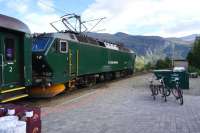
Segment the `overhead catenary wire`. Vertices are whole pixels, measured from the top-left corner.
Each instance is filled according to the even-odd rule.
[[[63,14],[64,13],[66,13],[66,11],[60,9],[55,7],[55,6],[50,5],[41,0],[38,2],[44,5],[44,6],[49,7]]]
[[[91,29],[87,31],[90,32],[103,20],[107,18],[103,17],[103,18],[91,20],[94,21],[98,20],[98,22],[91,28],[89,28]]]
[[[55,7],[55,6],[47,4],[47,3],[43,1],[38,1],[45,6],[46,6],[55,10],[63,14],[64,13],[65,15],[61,17],[61,20],[55,21],[49,24],[57,31],[59,31],[53,24],[57,22],[62,21],[62,23],[66,26],[66,18],[65,20],[63,19],[65,16],[72,15],[72,19],[75,15],[75,17],[81,17],[73,13],[66,13],[66,11],[60,9]],[[90,32],[103,20],[107,18],[104,17],[102,18],[94,19],[80,22],[80,26],[81,24],[85,29],[86,30],[82,32]],[[85,26],[85,23],[89,22],[93,22],[91,21],[99,21],[88,30],[87,26]],[[76,29],[77,27],[77,19],[75,25],[76,26],[72,26],[67,20],[67,24],[71,25],[70,26],[71,28],[68,26],[66,27],[69,28],[70,29],[72,28],[74,30],[77,31]],[[96,30],[99,31],[103,31],[101,30]],[[81,29],[80,27],[80,31],[81,33]],[[104,28],[103,30],[105,30]]]

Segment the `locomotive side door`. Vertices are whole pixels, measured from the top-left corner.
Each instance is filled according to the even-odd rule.
[[[77,50],[75,49],[69,49],[69,75],[72,76],[72,77],[77,75]]]
[[[3,76],[2,75],[4,83],[5,84],[15,84],[19,83],[22,79],[21,75],[23,74],[23,71],[20,71],[20,68],[23,66],[19,66],[24,62],[21,62],[20,57],[24,56],[23,55],[23,52],[20,53],[20,45],[23,47],[20,43],[19,45],[19,36],[17,36],[14,34],[2,34],[1,42],[3,47],[2,48],[3,54],[2,52],[3,58]],[[21,50],[22,52],[23,50],[21,48]]]

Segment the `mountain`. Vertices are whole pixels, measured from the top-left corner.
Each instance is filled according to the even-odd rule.
[[[192,46],[191,44],[194,42],[190,41],[187,41],[181,38],[165,38],[158,36],[148,36],[134,35],[130,35],[125,33],[119,32],[115,34],[101,33],[96,33],[88,32],[87,35],[94,38],[104,41],[109,41],[115,43],[119,42],[122,43],[127,47],[133,49],[139,56],[141,55],[145,55],[147,52],[148,51],[154,52],[159,51],[159,53],[164,53],[166,56],[171,57],[173,48],[173,44],[174,46],[175,54],[175,58],[180,59],[185,59]]]
[[[166,40],[171,42],[174,43],[185,45],[190,45],[195,41],[193,40],[192,40],[188,41],[190,40],[185,40],[181,38],[178,38],[172,37],[170,38],[165,38]]]
[[[192,34],[192,35],[181,37],[181,39],[185,41],[189,41],[193,42],[198,35],[199,37],[199,34]]]

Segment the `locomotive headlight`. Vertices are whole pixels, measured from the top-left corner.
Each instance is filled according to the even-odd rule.
[[[51,87],[51,83],[47,83],[47,86],[50,87]]]
[[[42,56],[36,56],[37,59],[41,60],[42,58]]]
[[[37,58],[41,60],[42,58],[42,56],[40,56]]]

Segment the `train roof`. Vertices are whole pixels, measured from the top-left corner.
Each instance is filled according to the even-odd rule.
[[[135,52],[128,48],[127,48],[120,44],[116,44],[102,41],[100,41],[94,38],[86,36],[87,35],[68,32],[58,32],[54,33],[47,33],[39,34],[35,34],[36,36],[34,37],[40,37],[38,36],[45,37],[49,37],[58,38],[62,39],[69,40],[77,42],[81,42],[94,45],[95,46],[99,46],[115,50],[120,51],[132,53],[133,53]]]
[[[30,33],[30,31],[27,25],[25,24],[21,21],[15,18],[14,18],[0,14],[0,27],[8,29],[17,31],[25,33]]]

